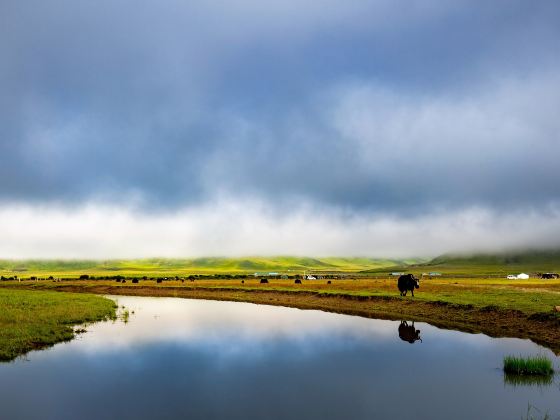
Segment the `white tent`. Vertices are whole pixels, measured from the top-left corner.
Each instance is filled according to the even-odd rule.
[[[517,275],[517,279],[529,279],[529,275],[524,273],[519,273],[521,274]]]

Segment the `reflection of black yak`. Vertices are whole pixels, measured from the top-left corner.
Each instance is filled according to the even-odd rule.
[[[406,274],[400,276],[398,280],[398,287],[401,296],[406,296],[407,291],[411,291],[413,297],[414,295],[414,289],[419,287],[419,279],[412,274]]]
[[[401,321],[398,329],[399,337],[404,341],[406,341],[412,344],[416,341],[422,342],[422,339],[420,337],[420,330],[416,330],[414,324],[414,320],[410,326],[406,321]]]

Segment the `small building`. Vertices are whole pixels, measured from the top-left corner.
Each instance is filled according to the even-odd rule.
[[[517,279],[529,279],[529,275],[525,273],[521,273],[517,275]]]

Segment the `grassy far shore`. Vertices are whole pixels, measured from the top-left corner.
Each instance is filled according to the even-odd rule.
[[[29,291],[0,288],[0,361],[9,361],[32,350],[47,347],[58,342],[70,340],[75,336],[74,326],[81,323],[97,321],[114,317],[116,307],[114,301],[95,295],[67,293],[58,293],[51,291],[43,291],[31,293]]]
[[[415,297],[400,298],[395,279],[368,278],[331,280],[331,284],[327,284],[327,280],[304,280],[302,284],[294,284],[294,280],[270,280],[269,284],[259,284],[258,279],[248,278],[243,280],[237,279],[181,281],[168,281],[158,284],[153,280],[140,280],[138,284],[126,283],[104,280],[87,280],[0,282],[0,286],[30,289],[124,295],[161,296],[238,301],[297,307],[304,309],[315,309],[378,318],[399,320],[404,319],[428,322],[436,326],[470,332],[480,332],[497,337],[505,336],[531,339],[560,353],[560,314],[554,310],[560,303],[560,280],[543,280],[511,281],[500,279],[471,279],[442,278],[422,280]]]

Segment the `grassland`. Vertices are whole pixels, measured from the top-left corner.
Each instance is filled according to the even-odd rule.
[[[435,272],[440,272],[446,275],[465,277],[497,276],[504,277],[508,274],[547,272],[560,272],[560,250],[538,250],[526,251],[506,252],[495,254],[474,254],[470,255],[452,254],[446,254],[435,258],[427,262],[413,263],[393,267],[394,271]],[[384,272],[383,267],[364,270],[368,273]]]
[[[389,259],[363,258],[343,258],[339,257],[323,258],[316,258],[281,256],[275,257],[215,258],[172,259],[159,258],[126,260],[108,260],[104,261],[84,260],[0,260],[0,276],[11,277],[51,276],[65,278],[70,278],[85,274],[99,277],[115,275],[134,276],[141,276],[145,275],[178,276],[193,274],[236,274],[262,272],[300,273],[304,271],[327,272],[353,272],[378,269],[386,269],[393,266],[417,263],[424,261],[420,259],[393,260]]]
[[[58,293],[50,291],[43,291],[31,293],[29,291],[0,288],[0,360],[7,361],[26,353],[31,350],[43,348],[59,342],[72,339],[75,334],[73,327],[78,324],[96,321],[115,316],[115,305],[113,301],[99,296],[83,294]]]
[[[127,277],[136,276],[167,276],[171,277],[197,274],[206,275],[232,275],[275,272],[283,274],[301,274],[305,271],[316,273],[343,273],[366,277],[382,275],[395,271],[413,272],[417,274],[433,272],[439,272],[445,276],[464,277],[504,277],[508,274],[547,272],[560,272],[560,250],[539,250],[496,254],[458,255],[446,254],[430,260],[417,258],[405,259],[386,259],[359,257],[347,258],[339,257],[317,258],[286,256],[230,258],[202,258],[180,259],[153,258],[147,259],[94,261],[88,260],[0,260],[0,275],[9,278],[15,276],[20,278],[39,277],[75,278],[85,274],[97,277],[120,275]]]

